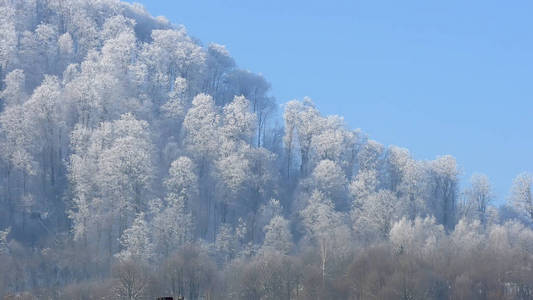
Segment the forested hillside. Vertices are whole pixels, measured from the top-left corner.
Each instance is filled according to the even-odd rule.
[[[270,84],[263,76],[239,68],[224,46],[213,43],[205,45],[187,34],[185,28],[151,16],[142,6],[113,0],[0,0],[0,297],[16,296],[22,299],[154,299],[159,296],[184,295],[186,299],[533,299],[533,174],[517,174],[505,205],[494,207],[490,179],[478,173],[459,190],[460,168],[453,157],[447,154],[430,161],[414,160],[407,149],[379,144],[359,130],[348,129],[341,116],[323,116],[309,98],[283,103],[270,95]]]

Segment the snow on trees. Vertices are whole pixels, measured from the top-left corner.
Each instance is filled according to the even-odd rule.
[[[343,209],[346,205],[346,191],[347,181],[343,170],[334,162],[330,160],[321,160],[314,169],[311,175],[313,186],[318,190],[325,194],[324,195],[332,200],[337,208]]]
[[[489,206],[494,198],[491,185],[491,183],[486,175],[477,173],[471,176],[470,181],[470,187],[467,188],[464,193],[465,200],[461,205],[461,214],[469,219],[478,219],[482,224],[486,224],[487,222],[489,211]]]
[[[455,158],[449,155],[442,156],[431,162],[430,171],[431,199],[429,205],[431,213],[436,216],[438,222],[444,225],[445,229],[450,230],[452,229],[456,221],[456,215],[458,180],[459,172]]]
[[[511,189],[510,198],[510,202],[513,207],[518,211],[520,215],[524,216],[529,222],[533,221],[533,175],[526,173],[521,173],[513,180],[513,184]]]
[[[15,69],[5,76],[4,83],[4,88],[0,95],[0,97],[3,101],[2,105],[5,106],[22,105],[25,101],[27,97],[25,87],[25,75],[23,70],[19,69]]]
[[[277,105],[265,76],[239,68],[226,47],[212,42],[204,46],[184,29],[160,17],[154,18],[140,5],[111,0],[29,0],[25,1],[0,1],[0,268],[14,271],[0,277],[0,298],[5,291],[47,290],[47,298],[81,298],[146,297],[154,290],[188,294],[191,299],[221,291],[223,298],[343,298],[353,292],[361,297],[395,298],[401,291],[406,299],[414,295],[467,298],[508,292],[511,298],[531,294],[531,272],[533,205],[533,175],[521,172],[513,182],[507,206],[496,207],[497,199],[487,175],[475,174],[460,195],[460,169],[455,158],[449,155],[426,161],[417,159],[405,148],[382,145],[359,130],[351,130],[340,115],[324,116],[310,98],[285,102],[282,114],[276,114]],[[85,289],[105,290],[112,285],[113,293],[80,296]],[[499,260],[493,272],[486,272],[486,261]],[[94,278],[110,281],[95,288]],[[494,274],[495,281],[483,280],[487,273]]]
[[[103,229],[109,235],[107,246],[114,250],[114,237],[119,236],[139,213],[143,212],[147,206],[146,199],[150,190],[154,173],[152,161],[152,154],[153,148],[148,131],[148,122],[136,120],[132,114],[125,114],[118,120],[102,123],[98,128],[93,130],[80,126],[72,133],[71,142],[74,153],[70,156],[69,173],[70,181],[73,187],[73,209],[69,214],[74,223],[73,226],[76,238],[86,238],[86,234],[95,234],[99,235]]]
[[[149,229],[143,213],[139,213],[134,220],[131,226],[124,231],[120,239],[120,243],[123,250],[118,255],[119,258],[125,260],[135,260],[148,261],[153,255],[153,246],[151,243],[149,236]]]
[[[283,217],[278,215],[273,217],[268,225],[264,227],[265,233],[265,238],[262,246],[262,250],[266,252],[272,251],[276,251],[282,254],[289,254],[293,247],[293,238],[290,230],[288,221]]]
[[[208,160],[213,159],[217,152],[218,148],[219,129],[221,118],[216,108],[211,96],[205,94],[201,94],[196,96],[192,102],[192,106],[188,111],[185,117],[184,124],[185,137],[184,141],[188,150],[200,163],[200,170],[203,170]]]

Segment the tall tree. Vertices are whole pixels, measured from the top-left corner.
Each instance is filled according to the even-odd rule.
[[[339,239],[345,238],[338,233],[343,233],[342,228],[342,215],[335,210],[332,201],[325,196],[322,192],[315,190],[308,199],[308,203],[304,210],[300,213],[307,236],[308,239],[316,244],[319,250],[321,262],[322,281],[325,285],[327,267],[328,261],[332,255]]]
[[[145,210],[147,206],[146,200],[150,191],[154,174],[152,153],[153,148],[149,134],[147,122],[136,120],[131,114],[127,114],[115,121],[102,123],[99,128],[92,130],[79,125],[72,135],[71,141],[74,152],[70,157],[69,172],[69,177],[73,190],[73,208],[69,215],[72,220],[76,238],[86,240],[88,236],[92,239],[106,233],[108,237],[106,243],[109,253],[113,253],[116,247],[115,241],[129,225],[137,215]]]
[[[513,180],[513,184],[511,188],[510,197],[509,199],[512,206],[518,211],[520,215],[524,216],[529,222],[533,221],[533,175],[526,173],[521,173]]]
[[[436,216],[438,222],[444,225],[446,230],[451,230],[455,224],[456,220],[456,211],[458,187],[458,178],[459,172],[455,158],[449,155],[441,156],[431,163],[430,175],[432,195],[429,205],[432,214]]]
[[[470,186],[465,190],[464,195],[465,199],[461,206],[462,211],[462,215],[469,219],[477,219],[484,225],[486,224],[488,217],[488,208],[493,198],[492,186],[488,177],[483,174],[476,173],[470,177]]]

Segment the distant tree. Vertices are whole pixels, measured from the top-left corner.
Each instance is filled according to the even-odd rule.
[[[352,210],[352,218],[354,221],[354,230],[371,241],[377,239],[386,239],[393,224],[396,219],[403,215],[403,208],[401,203],[393,193],[387,190],[380,190],[380,191],[369,194],[362,202],[359,209],[358,207]]]
[[[137,261],[130,260],[120,262],[113,267],[113,277],[117,280],[113,289],[113,298],[120,299],[130,300],[145,299],[148,289],[150,278],[145,267]]]
[[[44,73],[54,74],[63,70],[58,70],[58,56],[59,52],[58,45],[58,37],[59,37],[56,26],[49,24],[39,24],[35,30],[35,38],[39,45],[38,50],[39,48],[38,55],[43,61]]]
[[[223,111],[223,126],[221,128],[225,138],[231,143],[236,143],[240,141],[250,142],[253,135],[255,125],[256,115],[250,112],[250,102],[243,96],[236,96],[231,103],[224,106]]]
[[[488,216],[488,210],[490,202],[492,201],[493,195],[491,184],[487,176],[483,174],[474,174],[470,179],[470,187],[467,188],[464,193],[465,200],[461,207],[462,213],[466,218],[479,220],[484,226],[487,222]]]
[[[111,38],[107,39],[102,48],[101,55],[102,71],[108,72],[118,78],[120,78],[128,73],[129,67],[131,63],[131,58],[135,55],[136,45],[136,39],[134,33],[128,29],[123,29],[123,31],[119,33]]]
[[[196,173],[196,167],[193,161],[187,157],[183,156],[172,162],[169,171],[169,177],[165,180],[165,184],[170,193],[175,195],[179,197],[183,197],[187,201],[191,201],[197,196],[198,192],[198,177]]]
[[[165,181],[168,191],[165,201],[155,200],[150,204],[150,208],[152,216],[151,227],[154,243],[162,257],[166,257],[172,252],[193,240],[194,228],[193,218],[191,212],[191,207],[196,203],[192,203],[196,198],[198,194],[198,178],[195,172],[195,167],[193,162],[187,157],[180,157],[172,163],[168,177]]]
[[[362,148],[359,152],[357,156],[359,165],[359,171],[377,170],[380,164],[380,160],[384,150],[383,146],[377,142],[373,140],[369,140]]]
[[[313,161],[328,160],[333,161],[342,168],[346,175],[346,176],[351,177],[354,167],[356,156],[356,151],[358,140],[357,133],[346,129],[346,125],[342,117],[334,115],[320,118],[318,121],[321,127],[317,134],[313,138]]]
[[[274,98],[267,96],[271,86],[262,75],[243,70],[237,69],[227,74],[226,78],[226,82],[228,89],[225,103],[232,100],[233,96],[242,96],[249,100],[251,112],[255,114],[256,117],[255,136],[257,147],[261,146],[263,142],[266,126],[268,119],[276,107]]]
[[[313,137],[320,132],[320,115],[311,99],[305,98],[303,102],[301,102],[294,100],[287,103],[285,107],[285,112],[284,116],[286,129],[287,128],[284,142],[288,151],[288,158],[291,158],[292,150],[294,146],[298,145],[299,151],[300,157],[300,176],[307,176],[308,169],[310,161],[310,157],[312,148]]]
[[[412,221],[418,216],[423,216],[427,213],[429,202],[428,198],[430,197],[428,191],[429,187],[427,169],[425,162],[420,162],[413,159],[409,159],[404,166],[402,173],[402,181],[399,186],[397,194],[399,194],[400,198],[407,210],[407,215]]]
[[[287,220],[280,216],[274,216],[270,221],[270,223],[264,228],[265,232],[265,239],[262,248],[264,252],[274,251],[278,252],[282,254],[289,254],[293,247],[293,239],[292,235],[290,231],[289,224]]]
[[[217,272],[216,265],[208,254],[206,250],[202,245],[192,244],[169,256],[162,265],[161,272],[165,289],[168,295],[183,296],[187,299],[203,299],[200,297],[210,298],[214,292],[214,288],[217,280]],[[165,290],[159,290],[160,295]]]
[[[317,165],[311,174],[314,188],[324,193],[326,197],[332,199],[338,208],[345,208],[345,203],[347,188],[347,181],[343,171],[335,162],[328,160],[322,160]]]
[[[318,248],[320,255],[323,284],[325,281],[327,264],[336,244],[336,239],[341,237],[336,234],[342,226],[342,218],[341,214],[335,211],[332,201],[319,191],[316,189],[308,200],[308,203],[304,210],[300,213],[306,233],[308,238],[315,243]]]
[[[175,79],[173,88],[171,92],[169,92],[169,101],[162,105],[161,109],[167,117],[177,119],[181,122],[185,116],[188,106],[186,95],[187,89],[187,80],[181,77]]]
[[[220,116],[211,97],[205,94],[200,94],[195,97],[192,103],[192,107],[188,111],[185,117],[184,124],[185,136],[184,141],[187,149],[200,163],[200,174],[202,172],[209,160],[215,158],[218,148],[217,144],[219,136],[219,128],[221,120]]]
[[[98,164],[101,176],[98,180],[104,191],[114,198],[120,201],[119,207],[127,213],[138,213],[142,211],[145,206],[144,197],[150,188],[153,176],[152,147],[151,141],[148,135],[148,123],[136,120],[131,114],[126,114],[121,117],[121,119],[113,122],[112,127],[114,132],[110,147],[101,152]]]
[[[229,224],[223,224],[219,226],[214,245],[220,259],[224,263],[228,262],[236,256],[238,249],[238,241],[234,231]]]
[[[7,229],[0,231],[0,256],[9,254],[9,247],[7,239],[8,235],[10,234],[11,228],[7,228]]]
[[[404,217],[393,224],[390,233],[390,240],[398,253],[405,253],[414,255],[421,258],[433,255],[439,247],[439,244],[443,242],[445,237],[444,227],[436,223],[435,218],[431,217],[422,218],[418,217],[413,221],[411,221]]]
[[[56,77],[46,76],[40,86],[36,88],[28,101],[24,103],[24,107],[29,114],[28,118],[32,121],[35,129],[33,141],[37,148],[36,150],[39,157],[44,157],[39,164],[42,169],[43,182],[47,182],[51,187],[55,187],[58,178],[63,168],[63,150],[66,146],[67,136],[64,120],[64,104],[61,93],[60,83]],[[53,190],[54,194],[57,191]]]
[[[299,102],[294,100],[285,104],[285,108],[283,116],[284,120],[284,132],[283,143],[285,147],[286,151],[287,160],[286,171],[287,178],[290,178],[290,172],[293,162],[293,152],[295,151],[297,142],[296,127],[297,113],[299,108]]]
[[[526,173],[521,173],[513,180],[513,184],[511,190],[509,199],[512,206],[518,211],[520,215],[524,216],[528,222],[533,221],[533,175]]]
[[[59,60],[58,65],[58,69],[62,71],[72,62],[73,62],[75,58],[75,54],[74,41],[70,33],[67,32],[59,36],[58,41]]]
[[[154,77],[159,81],[158,85],[166,92],[170,91],[176,78],[181,77],[187,80],[191,93],[199,93],[205,67],[206,55],[200,46],[195,43],[186,33],[185,29],[182,27],[174,30],[153,30],[151,35],[153,42],[145,45],[142,56],[153,67]],[[160,104],[160,99],[155,99],[156,106]]]
[[[235,61],[230,55],[225,46],[214,43],[208,44],[207,53],[207,61],[206,59],[207,74],[203,89],[209,94],[213,96],[217,104],[223,104],[224,82],[224,77],[228,75],[235,66]]]
[[[15,69],[6,75],[4,81],[4,89],[0,92],[0,97],[3,101],[3,106],[21,105],[24,103],[27,97],[26,93],[25,84],[25,75],[23,70],[19,69]]]
[[[3,79],[16,62],[18,61],[17,56],[17,51],[18,35],[16,29],[17,10],[12,6],[2,5],[0,8],[0,79]],[[2,88],[2,84],[0,82],[0,89]]]
[[[430,202],[428,205],[432,214],[436,216],[438,222],[444,225],[446,230],[451,230],[455,224],[456,220],[456,216],[458,185],[458,178],[459,172],[455,158],[451,156],[448,155],[442,156],[431,162],[430,171],[430,177],[431,195]]]
[[[125,230],[120,239],[120,242],[123,249],[118,255],[119,258],[123,260],[139,260],[145,262],[149,261],[153,256],[153,245],[149,236],[149,228],[145,218],[144,213],[139,213],[130,227]]]
[[[390,190],[397,193],[397,196],[401,196],[401,192],[400,189],[402,184],[405,180],[407,170],[411,162],[410,152],[406,149],[394,146],[390,146],[386,153],[386,171],[388,176],[387,180],[386,187]]]
[[[149,225],[153,243],[156,251],[159,257],[166,257],[171,253],[181,248],[188,243],[193,242],[194,226],[192,214],[185,204],[185,197],[170,193],[166,198],[164,204],[157,200],[153,201],[150,208],[152,219]]]
[[[69,170],[69,177],[73,190],[73,208],[68,215],[73,221],[73,229],[76,239],[86,239],[88,234],[99,236],[103,232],[107,232],[109,252],[113,252],[114,242],[131,223],[136,215],[144,211],[147,207],[146,197],[150,191],[154,174],[152,153],[153,149],[148,130],[148,122],[136,120],[131,114],[126,114],[116,121],[102,123],[99,128],[92,130],[79,125],[72,135],[71,142],[73,153],[70,157]]]
[[[5,165],[5,191],[4,199],[9,218],[11,218],[14,214],[17,201],[27,194],[29,177],[36,174],[39,169],[38,163],[35,157],[35,133],[34,124],[30,118],[28,112],[20,105],[15,105],[6,109],[0,116],[0,157]]]

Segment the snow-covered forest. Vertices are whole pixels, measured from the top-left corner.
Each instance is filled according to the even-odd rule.
[[[517,174],[504,204],[496,207],[489,177],[478,173],[460,187],[460,168],[453,157],[447,154],[430,161],[415,160],[406,148],[382,145],[363,132],[348,128],[340,116],[323,116],[309,97],[284,103],[271,97],[269,82],[263,76],[240,68],[222,44],[204,44],[187,34],[185,28],[149,14],[142,6],[113,0],[0,0],[0,297],[7,299],[142,299],[183,295],[187,299],[533,299],[533,174]]]

